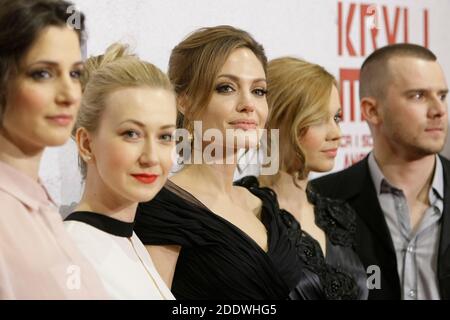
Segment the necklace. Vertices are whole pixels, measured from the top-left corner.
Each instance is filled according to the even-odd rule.
[[[156,281],[155,280],[152,274],[144,262],[141,258],[132,241],[131,238],[128,238],[129,241],[136,255],[144,268],[147,274],[157,289],[160,295],[163,299],[167,299],[167,298],[163,293],[160,287]]]

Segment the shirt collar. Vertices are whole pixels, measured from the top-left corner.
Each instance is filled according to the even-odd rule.
[[[39,178],[37,182],[27,175],[8,164],[4,162],[0,161],[0,190],[9,194],[27,206],[33,211],[37,211],[41,205],[42,206],[55,205],[52,199]]]
[[[438,155],[437,157],[436,155],[436,162],[434,174],[432,184],[432,188],[435,193],[440,199],[444,199],[444,179],[443,166],[441,160]]]
[[[368,164],[370,173],[376,190],[376,194],[379,195],[380,193],[382,181],[385,180],[384,176],[376,161],[374,157],[373,153],[372,151],[369,155],[368,160]]]
[[[64,221],[77,221],[85,223],[100,230],[105,232],[116,236],[130,238],[133,234],[134,222],[129,223],[115,219],[105,215],[93,212],[85,211],[77,211],[70,214]]]
[[[435,167],[434,172],[431,188],[430,189],[429,198],[432,199],[433,193],[441,199],[445,198],[444,197],[443,172],[443,168],[442,163],[440,158],[436,155]],[[370,173],[378,196],[380,193],[382,184],[386,183],[390,186],[392,186],[387,180],[384,176],[376,161],[374,157],[373,152],[371,152],[368,158],[368,162]]]

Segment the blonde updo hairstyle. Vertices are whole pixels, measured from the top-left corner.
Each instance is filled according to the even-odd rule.
[[[75,138],[76,131],[83,126],[89,133],[95,133],[98,128],[99,121],[106,106],[106,100],[109,95],[119,89],[137,87],[161,88],[173,92],[173,88],[168,78],[159,68],[148,62],[141,60],[135,55],[130,53],[127,45],[115,43],[106,50],[105,54],[89,58],[85,63],[85,68],[81,79],[83,94],[80,108],[75,126],[72,132],[72,137]],[[79,166],[83,179],[86,179],[87,168],[86,164],[81,156],[79,156]]]

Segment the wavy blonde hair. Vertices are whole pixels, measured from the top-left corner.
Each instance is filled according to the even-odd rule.
[[[268,83],[268,96],[269,113],[266,125],[266,129],[279,129],[280,144],[280,153],[279,158],[280,170],[284,171],[296,178],[304,179],[307,174],[305,166],[305,157],[299,140],[307,131],[309,127],[329,117],[329,98],[333,86],[338,86],[335,78],[321,66],[293,57],[284,57],[271,60],[268,65],[267,77]],[[272,176],[261,176],[262,185],[271,185],[278,179],[279,173]]]

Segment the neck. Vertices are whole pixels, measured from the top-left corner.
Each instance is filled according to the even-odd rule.
[[[385,178],[396,187],[402,190],[407,194],[411,194],[415,196],[425,189],[427,192],[431,184],[432,178],[434,171],[436,154],[431,154],[426,156],[410,159],[403,157],[398,154],[391,152],[384,152],[378,148],[374,148],[373,152],[376,161]]]
[[[0,128],[0,161],[4,162],[18,170],[24,173],[33,179],[37,181],[38,177],[40,162],[44,149],[43,147],[28,148],[11,137],[4,129]]]
[[[233,188],[233,181],[234,175],[237,165],[237,151],[232,152],[228,151],[228,155],[224,150],[224,154],[223,158],[219,159],[222,164],[212,163],[214,164],[204,164],[206,163],[188,165],[184,170],[190,174],[188,175],[195,177],[201,181],[207,182],[205,185],[210,191],[212,187],[217,191],[223,193],[230,193]]]
[[[88,176],[86,179],[84,192],[81,200],[75,210],[78,211],[89,211],[105,215],[118,220],[129,223],[134,222],[138,203],[130,201],[116,194],[104,184],[99,177],[91,177],[88,172]]]
[[[306,189],[308,181],[308,178],[302,179],[296,179],[294,184],[294,180],[292,176],[286,172],[280,170],[277,176],[276,180],[274,180],[272,186],[271,186],[274,190],[278,194],[280,198],[288,199],[290,198],[298,200],[303,200],[306,199]],[[299,194],[302,197],[299,199]]]
[[[196,177],[196,180],[206,182],[208,182],[203,185],[210,190],[212,188],[218,192],[223,193],[228,193],[232,191],[233,187],[233,178],[236,167],[236,165],[219,165],[215,164],[209,165],[203,164],[201,165],[191,165],[185,169],[188,171],[190,176]]]

